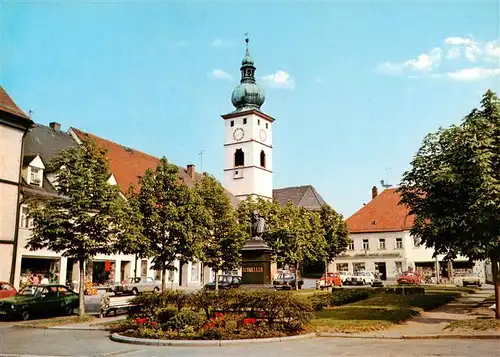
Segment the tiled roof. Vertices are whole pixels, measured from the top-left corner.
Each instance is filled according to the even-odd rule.
[[[46,166],[48,166],[51,160],[60,150],[64,150],[78,145],[71,135],[65,132],[53,129],[47,126],[39,124],[35,124],[26,135],[24,142],[24,163],[33,158],[38,154]]]
[[[139,186],[139,177],[143,175],[147,169],[154,169],[160,161],[160,159],[135,149],[129,148],[103,138],[87,133],[75,128],[70,128],[82,142],[89,139],[94,141],[97,145],[106,149],[111,171],[113,175],[123,192],[127,192],[132,183],[137,189]],[[179,176],[188,187],[194,187],[195,181],[187,174],[187,169],[179,166]],[[239,201],[227,191],[226,192],[231,201],[233,207],[236,207]],[[195,173],[196,180],[201,180],[203,174]]]
[[[326,203],[312,185],[304,185],[306,186],[290,187],[282,188],[273,190],[273,199],[282,205],[285,205],[288,201],[292,201],[295,205],[306,208],[312,210],[319,209]]]
[[[409,209],[403,205],[399,205],[400,197],[395,188],[391,188],[385,190],[360,209],[346,220],[350,233],[385,232],[392,232],[408,230],[413,226],[413,216],[409,216]]]
[[[29,121],[31,121],[31,120],[15,103],[12,99],[3,88],[4,87],[0,86],[0,111],[3,111],[17,116],[25,119]]]

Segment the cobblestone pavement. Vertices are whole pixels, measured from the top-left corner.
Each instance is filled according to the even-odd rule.
[[[483,357],[498,356],[500,343],[493,340],[394,340],[318,338],[314,339],[279,343],[271,343],[251,344],[222,347],[153,347],[123,344],[110,341],[107,333],[103,331],[77,331],[2,327],[0,329],[0,357],[35,356],[108,356],[146,357],[155,356],[182,357],[224,357],[228,356],[249,357],[259,356],[274,357],[290,356],[297,357],[346,356],[381,357],[447,356],[479,356]]]

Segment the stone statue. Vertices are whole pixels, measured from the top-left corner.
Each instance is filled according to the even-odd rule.
[[[263,234],[267,229],[267,225],[264,218],[262,217],[258,211],[254,211],[252,216],[251,227],[251,239],[254,240],[263,240],[262,236]]]

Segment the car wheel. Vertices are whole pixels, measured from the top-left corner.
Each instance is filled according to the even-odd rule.
[[[66,315],[71,316],[69,315],[73,315],[73,310],[74,310],[72,306],[69,304],[65,306],[64,305],[63,309]]]
[[[139,292],[137,288],[133,288],[132,290],[132,294],[134,295],[138,295]]]
[[[21,314],[21,318],[24,322],[25,321],[30,319],[30,314],[28,310],[24,310]]]
[[[157,293],[161,290],[157,287],[154,287],[153,291],[156,293]]]

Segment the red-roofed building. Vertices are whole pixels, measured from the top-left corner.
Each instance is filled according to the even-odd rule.
[[[394,280],[401,272],[412,269],[423,272],[429,272],[435,269],[436,260],[433,256],[434,250],[421,245],[419,239],[410,235],[410,230],[413,224],[414,217],[410,215],[408,207],[400,204],[400,196],[395,188],[386,189],[379,194],[376,185],[372,189],[372,199],[346,220],[352,241],[347,252],[335,260],[332,271],[349,271],[355,273],[363,270],[374,271],[378,270],[383,280]],[[458,257],[453,264],[453,269],[465,269],[472,268],[465,257]],[[447,276],[447,263],[442,263],[443,256],[439,256],[441,276]],[[473,269],[484,276],[484,264],[476,264]]]
[[[18,107],[1,85],[0,87],[0,281],[9,281],[13,284],[15,273],[15,268],[17,252],[19,207],[21,180],[20,182],[20,177],[22,165],[22,148],[25,135],[34,122]]]

